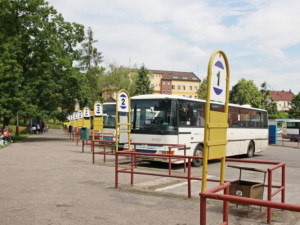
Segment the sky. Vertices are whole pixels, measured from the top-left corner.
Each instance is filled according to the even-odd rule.
[[[242,78],[253,81],[259,89],[262,82],[267,82],[267,89],[275,91],[284,90],[299,94],[300,88],[300,0],[295,0],[48,0],[49,4],[62,14],[66,21],[79,23],[92,29],[95,39],[99,41],[93,45],[103,54],[104,61],[101,65],[106,67],[111,63],[126,66],[135,66],[139,67],[144,64],[146,68],[154,70],[163,70],[189,72],[194,72],[201,80],[206,77],[208,64],[211,55],[214,51],[219,49],[225,52],[229,61],[230,73],[230,87],[234,85]]]

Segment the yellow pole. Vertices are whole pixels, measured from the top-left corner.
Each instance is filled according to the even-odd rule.
[[[116,152],[118,152],[118,138],[119,132],[118,127],[119,129],[118,120],[118,102],[119,94],[120,90],[117,94],[116,105],[116,138],[115,136],[116,144]]]
[[[226,55],[223,51],[219,51],[223,56],[225,62],[226,68],[226,74],[227,72],[226,81],[226,95],[224,111],[226,116],[226,118],[228,118],[228,114],[229,96],[229,88],[230,74],[229,63]],[[221,162],[221,167],[220,180],[220,184],[224,184],[225,174],[225,168],[226,168],[225,164],[226,160],[225,157],[222,157]]]
[[[203,194],[206,190],[207,176],[208,154],[208,130],[210,106],[210,97],[211,77],[211,69],[214,57],[216,53],[215,51],[211,56],[208,67],[207,82],[207,92],[205,110],[205,125],[204,144],[203,161],[202,180],[202,184],[201,191]]]

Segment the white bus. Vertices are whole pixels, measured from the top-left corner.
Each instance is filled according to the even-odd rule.
[[[144,152],[162,154],[168,154],[168,148],[158,144],[185,144],[187,149],[186,154],[199,156],[203,155],[204,130],[205,100],[193,99],[178,96],[154,94],[151,95],[145,95],[135,96],[131,98],[131,138],[133,143],[151,143],[151,146],[142,145],[137,147],[137,152]],[[268,147],[268,116],[266,110],[231,104],[229,104],[229,116],[228,120],[229,126],[227,133],[228,143],[226,149],[226,156],[240,155],[245,154],[250,158],[256,153],[263,151]],[[217,103],[211,103],[211,110],[218,111],[223,111],[224,105]],[[174,149],[173,154],[179,155],[183,155],[183,148]],[[203,160],[195,160],[192,162],[194,166],[201,166]]]
[[[300,120],[298,119],[277,119],[275,120],[277,124],[280,123],[282,123],[282,134],[283,138],[286,138],[291,140],[292,141],[298,141],[298,140],[300,137]]]

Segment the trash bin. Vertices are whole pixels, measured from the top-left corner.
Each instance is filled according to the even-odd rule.
[[[262,199],[263,195],[264,185],[263,183],[253,182],[251,181],[237,180],[232,182],[229,190],[229,194],[241,197],[253,198],[254,199]]]
[[[85,141],[90,140],[90,133],[88,128],[84,127],[83,126],[80,130],[80,140],[87,140]]]
[[[264,186],[266,178],[266,175],[267,171],[265,170],[260,169],[256,168],[242,166],[236,165],[227,165],[227,166],[232,168],[239,169],[240,171],[239,175],[239,179],[232,182],[231,181],[231,185],[229,189],[229,194],[232,195],[257,199],[263,199]],[[245,170],[250,171],[263,173],[264,174],[263,178],[263,182],[246,181],[241,179],[242,175],[242,171],[244,171]]]
[[[72,133],[73,131],[73,126],[71,124],[69,127],[69,133]]]

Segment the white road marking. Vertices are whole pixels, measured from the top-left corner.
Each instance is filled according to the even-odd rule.
[[[155,191],[163,191],[179,187],[185,185],[187,185],[187,181],[186,181],[172,185],[161,188],[155,189]],[[199,180],[191,180],[191,183],[200,182],[202,181]],[[215,176],[209,175],[207,175],[207,178],[212,178]]]

